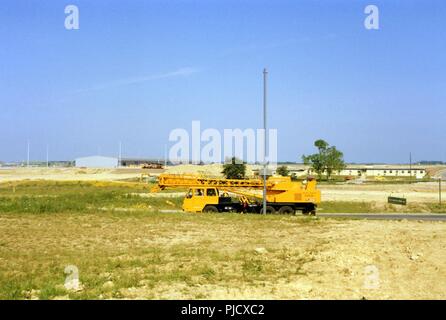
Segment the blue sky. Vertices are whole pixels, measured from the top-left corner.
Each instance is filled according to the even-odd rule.
[[[146,157],[162,157],[170,130],[177,128],[191,129],[191,120],[200,120],[202,128],[256,128],[262,126],[262,68],[269,68],[269,126],[278,129],[278,160],[300,160],[301,155],[313,152],[313,141],[321,137],[341,149],[349,162],[407,162],[411,151],[415,160],[433,159],[446,161],[446,3],[442,1],[250,1],[244,0],[208,1],[119,1],[115,0],[71,1],[5,0],[0,3],[0,161],[18,161],[26,159],[26,143],[30,139],[32,159],[45,159],[47,143],[51,159],[69,159],[90,154],[117,155],[118,141],[122,140],[124,156]],[[364,7],[373,3],[380,8],[380,30],[364,29]],[[80,12],[80,30],[64,29],[64,7],[69,4],[78,5]]]

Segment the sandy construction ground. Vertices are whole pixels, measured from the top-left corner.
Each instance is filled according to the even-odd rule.
[[[2,168],[0,171],[0,182],[8,182],[24,180],[45,180],[68,181],[109,181],[130,179],[134,178],[138,178],[141,176],[142,170],[129,168],[130,169],[94,169],[72,168],[12,168],[14,169],[6,168]]]
[[[350,185],[346,184],[330,185],[320,185],[319,187],[322,193],[324,201],[346,201],[369,202],[386,203],[388,196],[402,197],[407,198],[409,203],[415,202],[434,203],[438,202],[438,183],[432,182],[418,182],[420,183],[406,184],[368,184]]]

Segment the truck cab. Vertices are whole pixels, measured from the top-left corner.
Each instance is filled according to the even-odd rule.
[[[204,208],[208,205],[218,205],[218,190],[215,188],[198,187],[194,187],[189,189],[183,202],[182,210],[190,212],[202,212]]]
[[[240,205],[239,201],[234,202],[230,196],[226,192],[220,193],[218,189],[214,187],[191,187],[188,191],[184,199],[182,207],[183,211],[192,212],[220,212],[235,211],[239,210]]]

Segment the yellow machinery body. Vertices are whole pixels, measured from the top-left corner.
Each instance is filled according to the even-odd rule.
[[[247,179],[239,180],[235,179],[205,178],[189,175],[161,174],[158,178],[158,185],[151,190],[154,192],[168,188],[189,188],[183,203],[183,210],[190,212],[201,212],[205,211],[212,212],[244,211],[249,212],[260,212],[262,208],[261,201],[263,198],[261,190],[263,189],[263,181],[259,179]],[[315,180],[310,179],[305,182],[292,181],[290,177],[271,177],[267,180],[266,187],[267,191],[266,195],[267,205],[267,210],[271,213],[279,212],[282,213],[290,213],[300,209],[304,214],[309,213],[315,213],[316,207],[321,201],[321,191],[317,189]],[[229,195],[229,193],[237,195],[238,199],[235,202]]]

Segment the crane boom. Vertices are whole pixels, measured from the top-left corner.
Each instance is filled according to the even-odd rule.
[[[171,174],[161,174],[158,178],[158,187],[162,190],[166,188],[183,187],[197,187],[201,186],[205,187],[209,187],[211,186],[221,188],[248,188],[259,189],[263,188],[263,182],[259,179],[233,179],[211,178],[207,178],[196,176],[191,175]],[[267,188],[271,188],[274,183],[272,182],[267,182]]]

